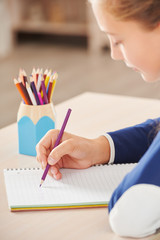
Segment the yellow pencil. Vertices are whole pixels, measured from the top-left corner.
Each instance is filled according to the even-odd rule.
[[[44,82],[45,84],[45,85],[46,90],[51,76],[51,70],[50,70],[47,75]],[[41,89],[41,96],[43,99],[43,91]]]
[[[51,72],[53,71],[50,70],[46,77],[45,82],[45,86],[47,90],[48,83],[51,76]]]
[[[53,82],[50,96],[49,102],[51,102],[51,101],[55,87],[58,77],[58,76],[57,72],[56,72],[53,77]]]

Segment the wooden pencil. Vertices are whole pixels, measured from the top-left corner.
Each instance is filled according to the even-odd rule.
[[[51,94],[53,82],[53,74],[50,79],[50,80],[48,88],[48,89],[47,95],[48,99],[49,104],[51,100]]]
[[[39,99],[35,85],[35,83],[32,76],[30,78],[30,82],[33,93],[34,93],[37,104],[37,105],[41,105]]]
[[[41,93],[39,92],[37,93],[39,98],[40,104],[41,105],[43,105],[43,101],[41,95]]]
[[[40,92],[41,90],[41,81],[45,79],[43,79],[43,74],[39,74],[38,80],[37,83],[37,87],[36,85],[37,89],[37,92]]]
[[[44,85],[44,80],[42,80],[41,83],[43,94],[43,99],[45,104],[48,104],[48,98],[46,92],[45,83]]]
[[[27,78],[27,75],[24,69],[23,70],[23,75],[25,84],[25,86],[28,81]]]
[[[36,72],[36,81],[35,85],[37,85],[38,79],[40,73],[40,69],[38,68]]]
[[[35,84],[36,86],[36,69],[34,67],[32,71],[32,76]]]
[[[14,79],[14,83],[18,90],[21,96],[25,103],[25,104],[30,105],[32,105],[31,100],[30,101],[29,96],[26,96],[29,94],[26,94],[27,91],[23,85],[21,81],[20,83],[17,79]]]
[[[51,70],[50,70],[47,75],[44,81],[45,86],[46,90],[51,76]],[[43,99],[43,91],[41,89],[41,96]]]
[[[21,68],[19,71],[19,77],[24,86],[25,86],[25,79],[23,74],[23,70]]]
[[[22,89],[22,90],[24,93],[26,97],[27,101],[29,105],[32,105],[32,103],[30,99],[29,95],[26,89],[26,88],[21,81],[19,81],[20,85],[20,86]]]
[[[46,90],[51,76],[51,70],[50,70],[47,75],[45,79],[45,84]]]
[[[32,105],[37,105],[34,94],[33,93],[28,83],[26,83],[26,88],[29,95],[30,99],[32,103]]]
[[[49,101],[50,103],[51,101],[55,87],[58,77],[57,71],[56,73],[55,71],[53,78],[53,82],[50,96]]]
[[[48,73],[48,69],[46,69],[44,73],[44,80],[45,80]]]

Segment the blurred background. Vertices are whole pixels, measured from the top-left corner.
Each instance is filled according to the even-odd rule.
[[[140,75],[127,68],[122,62],[113,61],[110,57],[110,51],[107,38],[100,31],[95,20],[89,3],[85,0],[5,0],[0,0],[0,99],[0,110],[1,114],[0,121],[0,128],[1,128],[16,121],[17,113],[21,99],[19,94],[13,83],[13,79],[17,77],[21,67],[27,72],[27,75],[31,74],[33,67],[38,68],[57,70],[59,76],[53,98],[54,105],[87,91],[90,91],[113,94],[153,98],[159,99],[160,95],[160,83],[146,83],[141,79]]]

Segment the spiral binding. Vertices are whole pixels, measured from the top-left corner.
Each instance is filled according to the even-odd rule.
[[[21,171],[24,170],[22,171],[27,170],[40,170],[40,168],[36,167],[38,168],[33,167],[35,168],[8,168],[4,170],[9,171]]]

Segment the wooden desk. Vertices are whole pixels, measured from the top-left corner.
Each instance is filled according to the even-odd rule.
[[[19,239],[28,240],[36,239],[40,240],[44,239],[51,240],[76,240],[80,239],[85,240],[118,240],[123,239],[114,234],[111,230],[108,223],[108,213],[106,208],[100,209],[85,209],[63,210],[44,211],[34,212],[23,212],[11,213],[8,208],[4,182],[3,171],[4,168],[20,167],[32,167],[38,165],[34,157],[31,157],[18,154],[17,124],[16,123],[0,130],[0,185],[0,239],[5,240]],[[67,126],[67,131],[72,133],[91,138],[93,138],[103,133],[103,132],[113,130],[141,122],[149,118],[154,118],[159,116],[160,110],[160,101],[158,100],[136,98],[93,93],[85,93],[79,96],[78,96],[56,106],[57,118],[57,127],[60,127],[67,109],[69,107],[73,109],[69,122]],[[142,239],[149,240],[156,240],[160,239],[160,235],[158,234]]]

